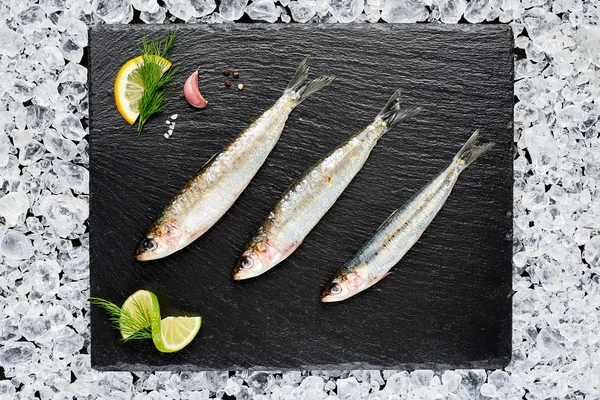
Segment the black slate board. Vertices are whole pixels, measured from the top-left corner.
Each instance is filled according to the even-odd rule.
[[[166,26],[96,26],[90,31],[91,153],[91,294],[119,303],[142,287],[156,292],[164,315],[201,314],[205,319],[198,337],[180,353],[160,354],[150,342],[122,344],[101,309],[92,306],[92,366],[105,370],[231,370],[435,368],[502,368],[511,356],[511,309],[513,88],[512,35],[507,25],[248,25],[182,26],[171,60],[180,67],[175,80],[177,89],[165,112],[148,123],[141,138],[120,118],[113,101],[113,82],[120,65],[133,56],[143,34],[160,37]],[[303,55],[311,55],[312,75],[335,74],[336,82],[298,107],[291,115],[281,139],[258,174],[227,214],[208,232],[189,247],[165,259],[145,263],[134,261],[134,251],[147,227],[173,194],[214,154],[277,99]],[[232,267],[248,239],[291,181],[331,149],[371,121],[396,88],[403,88],[405,107],[421,106],[427,111],[387,134],[373,151],[368,162],[336,204],[290,258],[260,278],[235,283],[231,278]],[[490,153],[464,172],[441,213],[388,278],[350,300],[336,304],[321,304],[318,296],[323,285],[389,215],[444,167],[476,127],[497,144]],[[201,73],[201,89],[210,102],[206,110],[191,109],[179,93],[186,78],[199,64]],[[239,70],[246,89],[224,88],[221,72],[225,66]],[[167,141],[165,118],[179,112],[174,135]]]

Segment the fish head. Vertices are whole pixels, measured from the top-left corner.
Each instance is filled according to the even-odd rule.
[[[152,226],[147,233],[145,237],[141,242],[136,251],[136,260],[143,261],[153,260],[165,257],[173,253],[182,247],[181,243],[183,238],[182,232],[172,224],[168,223],[159,223]]]
[[[269,244],[267,240],[261,240],[251,245],[247,248],[239,259],[233,271],[233,280],[241,280],[255,277],[269,270],[274,264],[274,260],[277,254],[277,252],[274,247]]]
[[[329,284],[324,287],[321,296],[321,302],[336,302],[344,300],[352,296],[366,288],[365,282],[356,272],[348,272],[335,277]]]

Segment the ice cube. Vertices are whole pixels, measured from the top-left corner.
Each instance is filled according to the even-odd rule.
[[[529,36],[534,42],[539,42],[545,38],[554,34],[557,26],[560,24],[560,19],[557,15],[539,7],[535,7],[525,11],[523,15],[523,20]]]
[[[41,132],[48,128],[53,123],[55,114],[54,110],[50,109],[50,108],[37,105],[34,104],[27,107],[27,125],[32,131],[36,132]]]
[[[228,379],[224,389],[226,394],[229,396],[233,396],[237,395],[240,391],[241,390],[241,386],[239,382],[238,383],[239,378],[233,377],[232,377]]]
[[[70,312],[64,307],[60,305],[53,305],[46,310],[47,315],[52,325],[56,328],[63,328],[73,320],[73,316],[71,312]]]
[[[439,9],[440,14],[440,18],[443,23],[457,23],[461,18],[467,7],[466,0],[437,0],[437,5]]]
[[[131,2],[133,7],[138,10],[141,11],[146,11],[153,12],[157,10],[159,6],[157,0],[132,0]]]
[[[14,385],[12,384],[11,380],[5,379],[1,381],[0,382],[0,398],[5,399],[12,399],[16,398],[16,389]],[[22,391],[20,391],[20,395],[23,395]]]
[[[173,16],[178,18],[184,21],[188,21],[195,15],[195,10],[192,6],[189,0],[172,0],[169,10]]]
[[[329,10],[333,16],[337,19],[338,22],[344,23],[348,23],[354,21],[362,12],[364,8],[364,0],[328,0],[328,4]]]
[[[246,380],[249,386],[249,387],[253,388],[255,392],[260,393],[264,393],[267,389],[269,385],[273,382],[273,376],[265,372],[252,372]]]
[[[74,141],[78,141],[82,139],[86,134],[86,133],[82,126],[81,120],[71,113],[61,113],[57,115],[53,125],[59,133],[60,133],[66,138]]]
[[[428,387],[432,380],[434,375],[433,371],[429,370],[416,370],[410,373],[410,381],[413,386],[420,387]]]
[[[123,23],[129,23],[133,17],[133,8],[130,0],[94,0],[92,4],[93,4],[94,13],[108,24]]]
[[[468,399],[474,398],[472,399],[478,398],[480,393],[480,389],[486,379],[486,372],[483,370],[470,370],[466,371],[461,371],[459,372],[461,376],[460,388],[465,394]]]
[[[59,331],[53,335],[53,353],[55,357],[61,358],[72,355],[78,352],[83,346],[85,341],[83,337],[79,335],[71,328],[67,326],[63,328]],[[127,375],[131,376],[130,374]]]
[[[73,142],[69,140],[58,134],[56,130],[49,128],[51,129],[47,129],[43,137],[43,141],[44,145],[48,151],[60,158],[64,160],[72,160],[78,152],[77,147]]]
[[[246,8],[246,12],[251,19],[256,20],[261,20],[266,21],[271,23],[275,22],[279,18],[280,12],[276,7],[272,0],[256,0],[249,4]]]
[[[395,373],[388,377],[386,381],[386,389],[388,389],[393,393],[397,395],[402,395],[407,393],[409,386],[409,374],[405,371]]]
[[[497,391],[503,393],[507,392],[510,388],[511,384],[510,377],[506,372],[499,370],[494,370],[488,377],[488,382],[494,386]]]
[[[385,21],[391,23],[412,23],[426,20],[430,14],[425,7],[425,3],[421,0],[384,0],[381,18]]]
[[[34,89],[36,85],[32,82],[27,81],[22,79],[15,79],[13,82],[13,88],[10,92],[10,95],[17,101],[22,102],[26,102],[32,98]]]
[[[40,316],[23,316],[20,321],[19,326],[20,331],[24,338],[30,341],[43,341],[45,335],[50,331],[51,325],[50,319],[46,317]]]
[[[248,0],[221,0],[219,7],[219,12],[223,19],[229,21],[233,21],[241,18],[248,3]]]
[[[72,38],[68,38],[61,41],[61,51],[64,58],[70,61],[77,63],[81,61],[83,54],[83,48],[76,42]]]
[[[496,397],[497,393],[496,387],[493,385],[489,383],[484,383],[481,387],[480,389],[481,395],[488,397]]]
[[[345,379],[338,379],[336,383],[337,387],[337,393],[340,400],[360,400],[361,396],[361,392],[360,385],[355,377],[350,377]]]
[[[27,365],[27,364],[32,362],[36,351],[34,344],[29,342],[16,342],[14,343],[8,344],[0,349],[0,365],[6,367]]]
[[[40,293],[46,296],[52,296],[57,293],[59,285],[59,273],[61,269],[57,261],[50,259],[42,260],[38,259],[35,263],[35,268],[33,288]]]
[[[215,0],[190,0],[190,2],[195,11],[194,15],[197,19],[208,15],[212,13],[216,8],[216,4]]]
[[[464,15],[466,20],[472,23],[479,23],[484,21],[489,14],[491,10],[491,2],[487,0],[470,0],[465,10]]]
[[[89,173],[87,169],[81,166],[68,162],[57,160],[53,161],[53,169],[56,173],[59,179],[64,180],[64,185],[72,189],[77,193],[89,193]]]
[[[70,104],[76,105],[80,103],[87,93],[85,85],[83,83],[74,81],[68,81],[64,82],[60,82],[57,87],[57,92],[68,100]],[[61,113],[58,117],[66,115]]]
[[[22,192],[12,192],[0,198],[0,217],[4,218],[5,224],[9,227],[15,226],[21,217],[25,215],[30,205],[28,196]]]
[[[56,46],[44,46],[37,50],[33,58],[40,63],[45,70],[58,70],[65,66],[65,62],[62,51]]]
[[[61,237],[67,237],[76,227],[84,222],[88,216],[88,203],[82,199],[67,195],[53,195],[43,197],[39,202],[38,215],[43,215],[50,226],[54,228]]]
[[[315,16],[315,11],[313,7],[309,7],[301,6],[298,1],[293,1],[288,5],[291,13],[291,17],[297,22],[302,23],[308,22],[311,18]]]
[[[154,11],[142,11],[140,14],[140,19],[148,24],[160,24],[164,22],[166,17],[166,9],[163,7],[159,7]]]
[[[5,55],[9,57],[13,57],[19,54],[22,50],[24,46],[25,42],[23,36],[10,29],[3,24],[0,28],[0,54]]]
[[[443,385],[447,387],[450,392],[455,392],[457,391],[462,378],[460,374],[455,371],[450,370],[446,370],[442,375],[442,381]]]
[[[0,242],[0,255],[11,259],[22,260],[30,258],[35,252],[30,239],[24,234],[13,229],[9,229],[2,238]]]
[[[41,27],[43,23],[46,18],[46,14],[41,6],[37,5],[33,5],[25,9],[18,14],[15,18],[15,22],[21,26],[27,26],[27,29],[36,29],[36,27]]]

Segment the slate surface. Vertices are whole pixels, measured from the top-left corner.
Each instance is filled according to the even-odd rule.
[[[149,121],[141,138],[121,118],[113,103],[113,82],[120,65],[132,57],[143,34],[159,37],[167,27],[137,26],[100,26],[90,29],[91,200],[90,213],[91,267],[91,294],[119,303],[139,288],[153,290],[159,298],[163,315],[201,314],[205,319],[199,335],[186,349],[170,355],[157,352],[150,341],[122,345],[102,310],[92,306],[92,366],[105,370],[213,370],[266,369],[500,368],[511,359],[512,158],[512,35],[508,26],[500,25],[245,25],[183,26],[171,59],[180,69],[175,78],[177,89],[164,113]],[[189,247],[165,259],[144,263],[133,260],[134,251],[149,224],[173,194],[214,154],[277,99],[303,55],[311,55],[312,75],[335,74],[338,81],[298,107],[291,115],[281,139],[258,174],[227,214],[208,232]],[[281,265],[255,280],[233,282],[230,271],[248,239],[291,181],[347,137],[370,122],[397,87],[404,90],[404,105],[425,107],[423,114],[389,132],[378,144],[362,171],[297,251]],[[475,128],[481,128],[484,137],[497,143],[491,152],[464,172],[444,208],[422,238],[384,281],[349,300],[338,304],[320,304],[319,291],[344,261],[350,257],[392,211],[400,206],[449,162]],[[206,110],[191,109],[179,93],[186,78],[199,65],[201,89],[210,102]],[[246,89],[224,88],[221,72],[225,66],[239,70]],[[174,135],[167,141],[165,118],[179,112]]]

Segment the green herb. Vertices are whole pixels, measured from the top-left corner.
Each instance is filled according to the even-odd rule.
[[[107,300],[93,297],[89,299],[92,304],[101,306],[109,316],[109,320],[113,323],[113,327],[121,332],[126,337],[121,339],[125,342],[132,340],[148,339],[152,339],[151,324],[151,317],[136,299],[133,299],[133,304],[137,312],[135,316],[128,311]]]
[[[138,120],[138,135],[140,135],[147,120],[154,114],[163,110],[165,103],[166,97],[171,88],[164,89],[163,87],[172,80],[177,68],[172,68],[163,74],[166,65],[160,57],[165,59],[175,40],[178,30],[167,31],[164,41],[156,40],[149,40],[145,35],[142,44],[139,48],[142,56],[143,62],[138,68],[138,72],[141,80],[144,86],[144,92],[138,104],[139,119]]]

